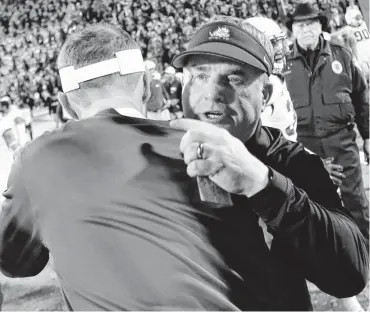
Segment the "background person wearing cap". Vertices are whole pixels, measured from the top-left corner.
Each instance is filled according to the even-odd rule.
[[[273,50],[268,38],[252,26],[226,17],[215,17],[198,30],[190,41],[188,49],[173,59],[173,66],[184,70],[184,83],[183,102],[185,119],[171,121],[171,126],[187,131],[180,144],[180,150],[184,155],[188,174],[192,176],[207,176],[222,189],[233,194],[234,207],[230,215],[242,213],[238,218],[231,218],[235,227],[246,232],[237,236],[242,247],[235,253],[235,257],[227,260],[236,272],[234,285],[245,284],[245,289],[235,297],[241,310],[308,310],[312,309],[305,279],[310,280],[325,292],[338,297],[349,297],[361,291],[366,284],[368,276],[366,242],[356,224],[347,216],[332,182],[319,157],[306,152],[301,144],[287,141],[278,129],[261,127],[260,114],[263,106],[268,101],[272,91],[268,78],[273,68]],[[263,218],[273,238],[270,252],[261,237],[262,231],[258,224],[258,217]]]
[[[293,50],[288,58],[289,71],[286,77],[288,87],[298,118],[298,141],[322,158],[334,157],[334,162],[343,166],[344,179],[340,187],[342,199],[345,207],[350,211],[367,241],[369,238],[369,207],[363,184],[359,152],[356,142],[356,133],[353,129],[356,123],[364,142],[363,148],[365,155],[369,157],[369,103],[368,86],[360,69],[355,65],[350,52],[345,48],[324,39],[321,31],[327,27],[327,18],[321,15],[308,4],[304,3],[297,6],[292,18],[287,22],[287,27],[292,30],[296,39]]]

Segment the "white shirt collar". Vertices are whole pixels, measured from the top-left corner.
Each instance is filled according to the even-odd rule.
[[[146,119],[137,109],[131,108],[115,108],[115,109],[120,115],[124,115],[130,117]]]

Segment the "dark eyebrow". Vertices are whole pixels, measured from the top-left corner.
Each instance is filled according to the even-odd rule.
[[[232,70],[228,72],[229,75],[233,75],[242,76],[242,77],[246,76],[246,75],[245,71],[238,69],[234,69],[236,70]]]
[[[209,71],[209,67],[205,65],[192,65],[192,69],[193,68],[200,71]]]

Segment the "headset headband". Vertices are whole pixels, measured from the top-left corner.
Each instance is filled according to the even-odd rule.
[[[115,53],[116,58],[99,62],[76,69],[72,66],[65,67],[59,70],[59,71],[63,92],[67,92],[79,89],[79,83],[112,74],[118,72],[122,75],[145,71],[145,67],[142,55],[140,49],[131,49],[118,52]]]

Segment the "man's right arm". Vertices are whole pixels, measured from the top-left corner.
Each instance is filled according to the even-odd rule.
[[[3,202],[0,217],[0,268],[3,274],[10,277],[25,277],[34,276],[41,272],[46,265],[49,259],[49,251],[43,244],[41,239],[40,230],[33,214],[30,201],[27,190],[24,184],[22,176],[22,171],[21,157],[17,157],[14,161],[8,181],[8,188],[3,194],[5,201]]]

